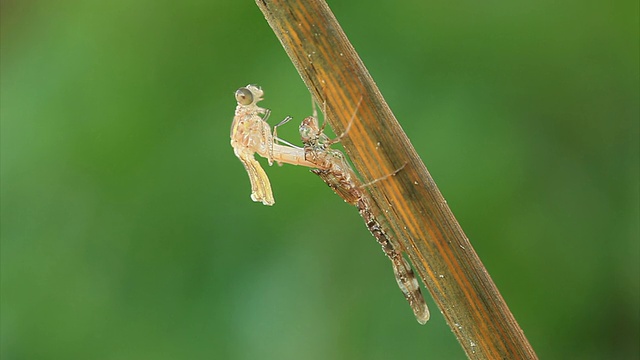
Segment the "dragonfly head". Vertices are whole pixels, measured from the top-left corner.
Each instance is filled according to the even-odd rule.
[[[304,119],[300,125],[299,130],[302,142],[306,145],[310,144],[314,144],[318,139],[319,133],[319,129],[318,122],[316,118],[311,116]]]
[[[235,97],[239,105],[247,106],[256,104],[262,100],[263,92],[258,86],[252,85],[247,85],[246,87],[242,87],[238,89],[235,93]]]

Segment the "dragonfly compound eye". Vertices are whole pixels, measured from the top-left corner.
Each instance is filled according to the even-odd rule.
[[[237,90],[235,94],[235,97],[237,101],[240,105],[250,105],[253,101],[253,95],[251,91],[247,88],[246,87],[242,87]]]
[[[300,126],[299,131],[301,136],[301,140],[304,142],[307,142],[311,140],[311,132],[309,128],[305,126]]]
[[[299,128],[299,131],[301,136],[301,140],[305,143],[311,141],[314,135],[315,135],[314,130],[318,128],[313,126],[315,118],[311,117],[306,117],[302,122]]]

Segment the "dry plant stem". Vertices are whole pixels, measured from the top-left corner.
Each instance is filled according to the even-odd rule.
[[[356,118],[342,143],[365,183],[384,176],[407,164],[396,176],[367,187],[374,200],[373,209],[401,244],[416,268],[452,330],[470,359],[537,359],[536,355],[438,189],[430,175],[389,108],[372,79],[325,2],[320,0],[255,0],[317,102],[326,108],[326,118],[337,134],[343,133],[362,98]]]

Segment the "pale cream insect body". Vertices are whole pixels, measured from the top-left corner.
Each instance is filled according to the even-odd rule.
[[[262,100],[263,92],[258,86],[248,85],[238,89],[235,94],[237,105],[231,129],[231,144],[235,154],[243,164],[248,174],[252,188],[251,199],[257,202],[261,202],[265,205],[271,205],[275,203],[269,179],[264,170],[254,156],[255,152],[268,160],[270,165],[275,161],[279,163],[288,163],[294,165],[315,166],[305,160],[303,149],[294,146],[284,145],[274,142],[274,137],[271,132],[271,128],[266,121],[270,113],[269,109],[259,107],[257,103]]]

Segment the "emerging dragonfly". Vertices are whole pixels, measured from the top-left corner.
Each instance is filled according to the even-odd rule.
[[[388,236],[388,234],[377,220],[371,207],[372,200],[368,192],[364,189],[365,185],[360,181],[352,168],[346,160],[343,153],[339,150],[330,148],[332,144],[336,143],[344,134],[333,140],[329,139],[320,127],[314,110],[314,116],[308,117],[303,120],[299,129],[302,141],[304,145],[305,158],[314,164],[316,169],[310,170],[317,175],[346,202],[357,207],[360,214],[369,230],[381,246],[384,253],[391,261],[397,283],[411,307],[418,322],[423,325],[428,321],[430,314],[420,288],[419,284],[413,271],[399,250],[399,245]],[[345,131],[349,131],[353,118]]]
[[[258,86],[248,85],[237,90],[235,94],[237,105],[231,129],[231,144],[235,154],[243,164],[248,174],[252,188],[251,199],[257,202],[261,202],[265,205],[271,205],[275,203],[269,179],[259,162],[255,160],[254,154],[257,153],[268,160],[270,166],[275,161],[281,164],[286,163],[311,167],[316,165],[306,161],[303,149],[290,145],[282,145],[274,140],[270,126],[266,121],[271,111],[260,107],[256,104],[262,100],[263,92]]]
[[[270,165],[275,161],[281,164],[285,163],[309,167],[345,201],[357,207],[367,227],[381,246],[384,252],[391,261],[397,283],[411,307],[419,323],[424,324],[429,318],[430,314],[413,271],[399,250],[400,246],[390,238],[376,218],[371,206],[372,200],[368,192],[340,151],[329,147],[340,140],[341,136],[334,140],[329,139],[318,124],[315,108],[313,116],[305,118],[299,128],[304,148],[298,147],[280,139],[274,134],[266,121],[270,111],[256,105],[262,99],[263,91],[256,86],[248,85],[237,90],[235,96],[238,103],[231,130],[231,144],[237,157],[241,160],[249,176],[252,188],[251,200],[273,206],[274,200],[269,180],[266,174],[254,157],[256,153],[267,159]],[[285,118],[278,126],[287,122],[292,118]],[[354,115],[345,133],[349,130]]]

